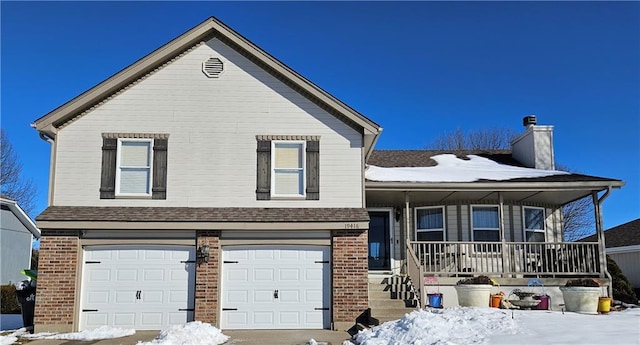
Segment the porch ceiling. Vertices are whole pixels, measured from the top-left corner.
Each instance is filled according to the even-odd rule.
[[[475,201],[484,201],[499,200],[498,190],[421,190],[417,191],[411,190],[407,190],[410,203],[415,204],[427,204],[434,203],[439,204]],[[550,190],[546,191],[526,190],[519,190],[517,191],[501,191],[504,202],[512,203],[516,202],[537,203],[555,205],[563,205],[591,194],[592,190]],[[382,205],[403,205],[405,201],[405,190],[373,190],[367,188],[366,196],[367,206]]]

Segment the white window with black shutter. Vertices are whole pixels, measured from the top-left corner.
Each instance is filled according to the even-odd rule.
[[[256,196],[257,200],[270,200],[276,198],[297,198],[309,200],[319,200],[319,137],[315,136],[257,136],[257,181]]]
[[[137,197],[157,199],[166,199],[167,150],[168,142],[168,134],[137,134],[103,133],[101,185],[100,192],[100,199],[113,199],[119,197]]]

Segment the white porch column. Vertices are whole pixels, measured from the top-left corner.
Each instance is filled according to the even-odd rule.
[[[593,190],[592,194],[592,198],[594,206],[595,219],[596,231],[598,240],[600,263],[600,268],[601,276],[604,275],[610,280],[610,284],[608,286],[608,291],[609,297],[612,297],[612,278],[607,269],[605,236],[602,224],[602,218],[601,205],[605,198],[606,199],[611,191],[611,187],[609,187],[602,196],[603,197],[598,198],[598,192]]]
[[[505,270],[507,262],[506,257],[506,249],[507,251],[506,245],[505,234],[504,211],[504,205],[503,194],[500,192],[498,192],[499,200],[499,212],[500,230],[501,246],[502,272],[501,276],[506,278]]]

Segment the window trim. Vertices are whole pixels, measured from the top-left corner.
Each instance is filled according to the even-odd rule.
[[[154,138],[117,138],[117,142],[115,174],[115,197],[152,197],[153,183],[154,149]],[[144,193],[123,193],[120,191],[121,169],[120,161],[121,163],[122,146],[123,142],[144,142],[148,143],[148,182],[146,187],[147,191]]]
[[[306,151],[307,145],[305,140],[272,140],[271,143],[271,168],[270,166],[271,199],[282,198],[306,199],[307,177],[307,156]],[[300,145],[300,156],[302,160],[297,172],[301,172],[300,176],[302,184],[302,189],[300,194],[280,194],[276,193],[276,169],[285,170],[295,170],[291,168],[277,168],[275,156],[276,154],[276,146],[280,144],[291,144]]]
[[[543,233],[544,237],[544,243],[547,239],[546,232],[546,210],[544,207],[526,206],[522,206],[522,218],[523,238],[524,242],[529,242],[527,239],[527,232],[534,232]],[[528,229],[526,225],[526,209],[535,209],[542,210],[543,217],[542,222],[542,229]]]
[[[488,241],[491,242],[500,242],[500,211],[500,206],[493,204],[479,204],[477,205],[471,205],[470,215],[471,231],[471,238],[472,242],[476,242],[475,237],[475,230],[492,230],[498,233],[498,241]],[[473,218],[474,220],[473,213],[475,208],[494,208],[497,210],[498,222],[498,228],[476,228],[473,223],[474,223]],[[488,242],[486,241],[477,241],[480,242]]]
[[[417,242],[418,240],[418,232],[435,232],[439,231],[443,233],[442,239],[443,237],[443,242],[447,240],[446,222],[445,207],[443,206],[427,206],[423,207],[414,207],[414,217],[415,221],[414,230],[414,235]],[[424,209],[440,209],[441,211],[443,228],[439,229],[419,229],[418,226],[419,222],[418,215],[418,211]]]

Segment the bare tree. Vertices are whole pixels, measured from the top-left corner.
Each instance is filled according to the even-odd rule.
[[[509,129],[502,128],[484,129],[466,132],[466,133],[459,128],[452,132],[446,133],[434,140],[432,144],[427,146],[427,149],[440,150],[460,151],[479,150],[501,150],[510,149],[512,140],[516,138],[515,132]],[[565,241],[575,241],[593,233],[595,221],[591,196],[588,196],[583,198],[562,206],[564,237]],[[555,169],[572,172],[568,168],[557,164]]]
[[[589,235],[595,233],[595,217],[591,195],[589,195],[563,206],[562,209],[564,236],[564,241],[576,241]],[[556,163],[556,169],[569,172],[576,173],[567,167]]]
[[[436,138],[431,145],[428,145],[428,149],[461,151],[470,150],[496,150],[509,149],[511,142],[517,135],[511,130],[503,128],[482,129],[474,131],[464,132],[458,127],[455,131],[443,134],[442,136]]]
[[[19,160],[17,154],[8,138],[4,129],[0,129],[0,194],[4,197],[16,201],[21,208],[29,215],[34,209],[34,198],[36,194],[36,187],[31,179],[25,179],[22,175],[22,164]]]

